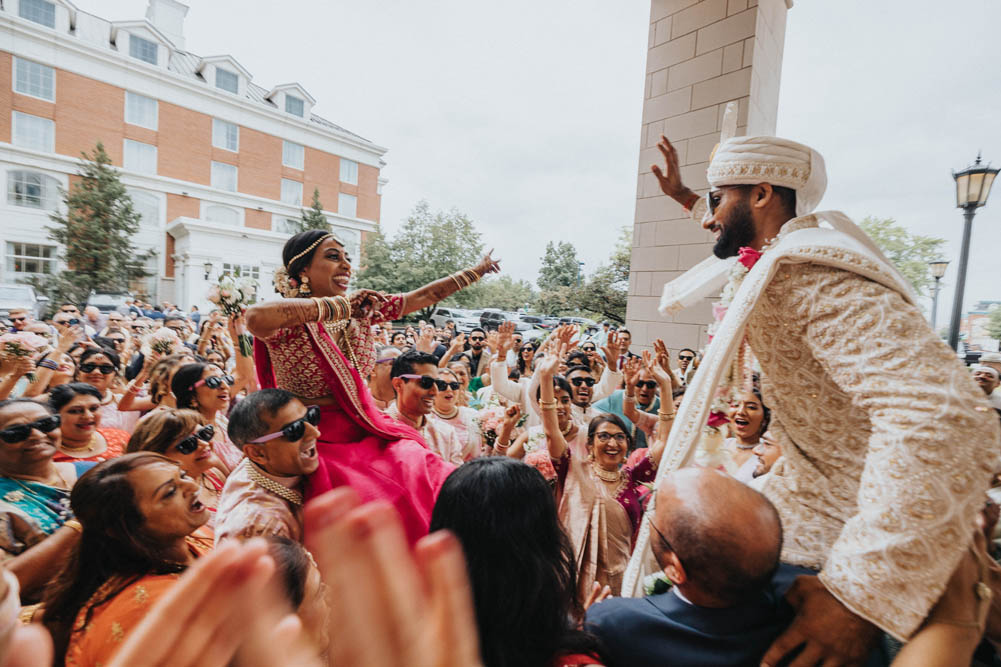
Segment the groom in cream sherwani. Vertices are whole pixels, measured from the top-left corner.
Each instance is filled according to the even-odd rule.
[[[803,650],[795,664],[847,664],[862,661],[881,629],[904,641],[923,623],[969,546],[1001,442],[997,418],[957,357],[928,326],[907,283],[867,237],[840,212],[814,213],[827,185],[823,158],[809,147],[774,137],[735,137],[720,143],[708,167],[709,194],[703,200],[681,182],[677,155],[664,137],[659,145],[667,168],[653,167],[662,189],[716,235],[715,255],[666,287],[662,312],[675,312],[723,287],[734,257],[744,245],[763,253],[743,279],[685,399],[661,467],[667,469],[688,464],[714,390],[740,348],[748,345],[761,366],[763,398],[772,411],[770,430],[785,455],[772,470],[763,492],[777,507],[784,526],[783,562],[819,571],[819,576],[799,576],[787,597],[798,610],[795,621],[764,658],[771,664],[798,646]],[[647,532],[636,549],[646,549]]]

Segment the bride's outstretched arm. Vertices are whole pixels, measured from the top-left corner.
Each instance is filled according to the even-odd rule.
[[[439,302],[463,288],[467,287],[487,274],[499,271],[499,261],[491,258],[492,250],[483,257],[478,265],[470,269],[466,269],[432,282],[422,287],[405,294],[403,314],[404,315],[426,308]]]
[[[311,298],[286,298],[280,300],[257,304],[247,309],[246,314],[247,329],[256,337],[262,339],[269,338],[276,330],[295,326],[309,322],[316,322],[319,318],[319,304]]]

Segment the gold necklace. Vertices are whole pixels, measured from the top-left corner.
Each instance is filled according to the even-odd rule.
[[[280,497],[297,506],[302,506],[304,501],[302,494],[294,490],[284,486],[265,476],[259,471],[254,463],[248,460],[248,470],[249,476],[252,481],[266,490]]]
[[[603,481],[608,482],[616,482],[620,480],[621,476],[621,470],[612,471],[608,471],[600,467],[596,462],[592,462],[592,470],[597,477]]]
[[[95,430],[86,444],[80,447],[72,447],[60,442],[60,447],[66,454],[71,456],[90,453],[95,449],[98,439],[98,432]]]
[[[570,420],[569,420],[565,429],[561,429],[561,433],[564,437],[565,436],[569,434],[573,428],[573,423],[572,419]]]

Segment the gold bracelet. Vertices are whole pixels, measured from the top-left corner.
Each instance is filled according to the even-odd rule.
[[[509,440],[506,444],[503,444],[499,442],[495,442],[494,448],[498,449],[505,449],[509,448],[511,444]]]
[[[539,403],[541,407],[545,407],[550,406],[555,407],[558,402],[555,398],[552,400],[546,400],[540,399]]]
[[[635,395],[631,396],[629,395],[625,395],[624,397],[624,401],[626,402],[630,402],[635,403],[636,399]]]
[[[340,312],[337,318],[341,320],[349,318],[351,313],[351,305],[349,300],[344,296],[337,296],[332,298],[334,302],[340,305]]]
[[[658,416],[659,420],[664,421],[670,421],[674,419],[676,414],[675,412],[670,413],[666,413],[658,411]]]
[[[462,272],[468,280],[470,284],[477,282],[481,277],[475,270],[471,269],[466,269]]]
[[[83,528],[81,524],[78,520],[74,519],[69,519],[63,522],[63,527],[67,527],[72,529],[78,532],[78,533],[82,533]]]
[[[463,288],[462,284],[459,281],[454,274],[449,277],[455,282],[455,283],[457,287],[457,291],[461,291]]]

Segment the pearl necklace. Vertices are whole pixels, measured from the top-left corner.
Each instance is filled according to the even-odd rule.
[[[451,414],[447,415],[447,416],[438,411],[436,408],[434,410],[435,414],[440,418],[444,420],[450,420],[454,418],[458,415],[459,411],[459,407],[455,406]]]
[[[302,506],[304,502],[302,494],[294,490],[284,486],[273,480],[263,475],[252,462],[248,461],[248,471],[251,481],[268,491],[280,497],[297,506]]]
[[[600,467],[596,463],[592,462],[592,470],[597,477],[603,481],[608,482],[616,482],[620,480],[621,476],[621,470],[612,471],[608,471]]]

